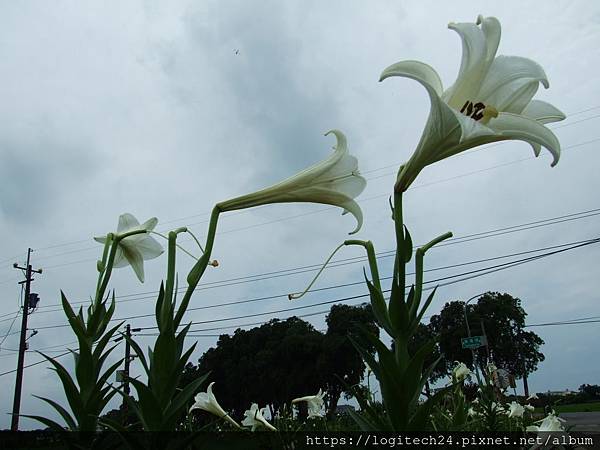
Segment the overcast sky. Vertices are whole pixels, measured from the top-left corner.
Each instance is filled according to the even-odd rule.
[[[342,130],[369,184],[359,199],[366,221],[358,237],[372,240],[378,252],[393,249],[393,228],[387,203],[398,165],[408,158],[417,144],[430,107],[424,89],[412,80],[396,78],[378,84],[379,73],[388,65],[404,59],[422,60],[437,69],[446,87],[454,81],[461,58],[461,41],[446,23],[474,21],[478,14],[498,16],[503,26],[499,54],[527,56],[544,66],[551,89],[540,89],[536,97],[553,103],[570,117],[554,127],[565,152],[554,169],[547,151],[534,160],[530,146],[520,142],[503,143],[426,168],[405,197],[405,217],[416,244],[448,231],[463,236],[598,209],[600,94],[598,83],[600,5],[593,2],[500,2],[216,1],[0,2],[0,339],[8,333],[0,351],[0,373],[15,369],[20,316],[9,330],[18,308],[22,273],[12,268],[12,262],[24,263],[28,246],[33,248],[33,267],[44,269],[31,286],[41,297],[40,307],[30,318],[29,328],[40,332],[29,340],[30,348],[61,353],[75,339],[69,327],[42,329],[67,322],[57,305],[61,288],[72,302],[89,299],[96,282],[95,262],[102,249],[91,238],[115,230],[119,214],[130,212],[142,222],[155,215],[162,231],[186,225],[203,237],[213,203],[270,185],[328,156],[335,139],[322,135],[333,127]],[[268,206],[222,216],[213,255],[221,265],[206,272],[204,284],[320,263],[354,229],[353,217],[315,203]],[[491,289],[521,298],[530,325],[600,315],[598,292],[600,243],[441,288],[429,312],[438,312],[447,300],[465,299]],[[576,389],[583,383],[599,384],[600,366],[597,347],[600,323],[531,328],[543,338],[546,360],[529,380],[532,391]],[[362,284],[312,293],[291,306],[284,294],[304,289],[313,271],[198,290],[190,307],[282,294],[271,300],[188,312],[188,321],[201,321],[268,312],[366,293]],[[435,268],[598,237],[598,215],[572,215],[573,220],[450,245],[431,251],[425,265]],[[140,285],[130,267],[115,271],[112,281],[118,297],[117,318],[152,313],[155,293],[166,269],[165,256],[146,263],[146,284]],[[21,413],[56,415],[32,394],[65,402],[58,378],[43,363],[25,370]],[[362,262],[325,270],[316,288],[360,281]],[[15,374],[2,375],[0,428],[9,427]],[[288,312],[194,326],[198,329],[232,326],[292,315]],[[428,273],[430,280],[492,265],[488,262]],[[215,336],[200,337],[194,361],[217,340]],[[192,260],[183,254],[178,258],[180,274],[185,276]],[[154,326],[153,316],[130,321],[133,327]],[[305,317],[318,329],[324,328],[324,314]],[[337,258],[362,256],[358,249],[345,249]],[[328,305],[297,310],[300,315],[323,311]],[[27,352],[26,365],[42,359],[37,353]],[[38,423],[22,418],[21,428],[36,428]],[[382,273],[389,275],[389,261],[382,258]],[[234,330],[230,328],[204,332],[212,335]],[[139,341],[150,345],[153,337],[139,337]]]

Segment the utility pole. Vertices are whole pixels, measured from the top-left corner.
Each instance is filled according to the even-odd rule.
[[[130,395],[130,385],[129,381],[130,369],[130,363],[135,357],[131,355],[131,348],[129,339],[125,339],[125,348],[124,369],[117,372],[117,375],[123,384],[123,390],[124,394],[122,406],[123,416],[123,425],[127,425],[128,405],[127,399]],[[126,326],[125,335],[127,338],[131,338],[132,332],[137,332],[141,331],[141,328],[136,328],[132,329],[128,323]],[[117,342],[125,338],[122,336],[114,340]]]
[[[32,249],[28,248],[26,267],[21,267],[16,263],[12,266],[17,269],[25,270],[26,279],[18,284],[25,284],[25,294],[22,307],[22,319],[18,359],[12,416],[11,427],[11,431],[17,431],[19,422],[20,406],[22,388],[24,361],[26,346],[26,340],[27,322],[29,310],[30,285],[33,280],[32,273],[42,273],[42,269],[33,270],[30,261]]]
[[[127,399],[130,395],[130,385],[129,381],[130,369],[130,344],[128,339],[125,339],[125,350],[124,373],[124,392],[125,396],[123,398],[123,415],[124,425],[127,421],[128,407],[128,403]],[[131,338],[131,328],[129,324],[126,324],[126,334],[127,338]]]

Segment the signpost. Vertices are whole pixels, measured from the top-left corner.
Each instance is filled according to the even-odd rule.
[[[465,349],[475,349],[487,345],[487,341],[485,336],[471,336],[473,337],[461,338],[462,348]]]

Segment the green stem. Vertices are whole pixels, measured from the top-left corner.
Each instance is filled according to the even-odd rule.
[[[370,270],[374,286],[380,291],[378,292],[383,292],[381,286],[376,256],[373,245],[371,241],[353,240],[346,240],[343,245],[356,245],[364,247],[366,251]]]
[[[406,272],[404,254],[404,248],[405,242],[403,218],[402,203],[402,192],[394,192],[394,216],[396,240],[396,244],[397,248],[395,265],[397,269],[397,281],[401,299],[403,302],[405,298]]]
[[[107,233],[106,240],[104,244],[103,254],[99,269],[99,272],[97,284],[95,301],[98,302],[98,295],[100,288],[103,276],[106,270],[106,266],[108,254],[109,249],[114,238],[114,233]]]
[[[191,235],[194,240],[202,252],[204,253],[205,251],[203,247],[200,243],[198,239],[196,237],[191,231],[186,229],[187,233]]]
[[[174,281],[175,277],[176,255],[176,250],[177,246],[176,242],[177,236],[177,232],[171,231],[168,236],[168,255],[167,274],[165,286],[165,293],[163,305],[163,310],[166,305],[171,305],[172,301]]]
[[[210,261],[211,254],[216,234],[218,220],[221,210],[219,204],[214,206],[211,214],[204,253],[203,254],[192,268],[187,277],[188,286],[184,295],[182,301],[175,317],[174,326],[178,327],[190,301],[192,295],[197,285]]]
[[[104,296],[112,271],[116,254],[120,241],[130,236],[148,232],[145,230],[135,230],[123,234],[115,236],[111,245],[111,249],[105,269],[104,275],[99,289],[97,290],[95,302],[100,302]]]
[[[390,302],[395,301],[405,303],[406,263],[404,252],[405,241],[402,206],[402,192],[394,191],[394,219],[396,239],[396,259],[394,265],[395,270],[394,277],[396,277],[397,286],[396,287],[397,290],[393,289],[392,294],[395,298],[390,298]],[[397,362],[401,361],[406,357],[408,352],[407,347],[407,343],[401,339],[402,333],[393,337],[394,341],[395,357]]]
[[[177,248],[183,252],[197,261],[199,257],[197,257],[180,245],[176,243]],[[159,236],[168,241],[168,237],[158,232],[152,231],[148,232],[150,233]],[[187,231],[189,234],[189,232],[186,227],[181,227],[182,232]]]
[[[346,243],[342,243],[333,251],[319,270],[315,276],[306,288],[300,293],[296,293],[288,294],[289,300],[298,299],[305,295],[309,291],[316,281],[327,265],[340,248],[342,248]]]

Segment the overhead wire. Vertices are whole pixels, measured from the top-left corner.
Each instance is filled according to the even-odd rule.
[[[51,245],[37,248],[37,250],[45,250],[72,245],[79,243],[89,242],[89,239],[86,239]],[[508,140],[494,144],[481,146],[461,153],[456,156],[461,156],[492,147],[508,143]],[[596,118],[600,116],[600,114],[575,121],[548,128],[555,129],[562,128]],[[42,259],[90,250],[96,247],[90,247],[86,249],[75,250],[53,255],[39,257]],[[209,215],[209,213],[202,213],[199,214],[171,220],[163,223],[170,223],[190,218]],[[374,172],[385,168],[397,166],[398,163],[389,165],[363,172],[364,174]],[[572,114],[568,117],[597,109],[599,107],[595,107],[584,110]],[[599,139],[572,146],[563,147],[563,150],[566,149],[600,140],[600,137]],[[534,159],[530,157],[512,162],[510,164],[527,160]],[[208,222],[204,221],[189,225],[194,225]],[[304,215],[313,214],[317,211],[305,213]],[[13,258],[9,258],[3,261],[8,261]],[[324,208],[321,210],[329,209],[331,208]],[[501,167],[504,165],[500,165],[496,167]],[[241,213],[244,211],[240,211],[237,213]],[[262,226],[257,224],[254,226]],[[4,263],[0,262],[0,266]],[[382,177],[381,175],[376,178]]]
[[[600,207],[572,213],[523,223],[460,236],[453,237],[435,247],[439,248],[471,241],[513,233],[566,222],[600,215]],[[273,278],[309,272],[320,267],[322,263],[314,264],[244,276],[202,283],[197,286],[198,291],[215,288],[242,284],[255,281],[261,281]],[[148,294],[157,294],[159,290],[152,290],[135,293],[114,296],[121,301],[134,301],[146,299]],[[367,259],[363,256],[335,260],[327,267],[338,267],[349,263],[362,262]],[[396,250],[388,250],[377,253],[377,256],[393,255]],[[60,303],[40,306],[39,309],[62,306]],[[72,305],[86,304],[90,301],[72,301]],[[186,289],[181,286],[180,291]],[[134,299],[129,297],[140,297]]]
[[[594,244],[600,242],[600,237],[568,247],[517,260],[473,270],[431,280],[425,281],[424,284],[429,284],[454,278],[463,277],[452,282],[440,284],[440,286],[452,284],[502,270],[522,264],[568,251]],[[360,298],[367,296],[368,294],[353,296],[334,300],[296,307],[242,316],[213,319],[206,321],[193,321],[189,323],[193,324],[210,323],[221,321],[234,320],[241,318],[256,317],[262,315],[266,315],[296,310]],[[37,330],[60,328],[68,327],[68,324],[55,324],[44,326],[36,326]],[[110,320],[129,320],[133,317],[128,316]],[[155,326],[150,327],[141,327],[142,330],[158,328]]]

